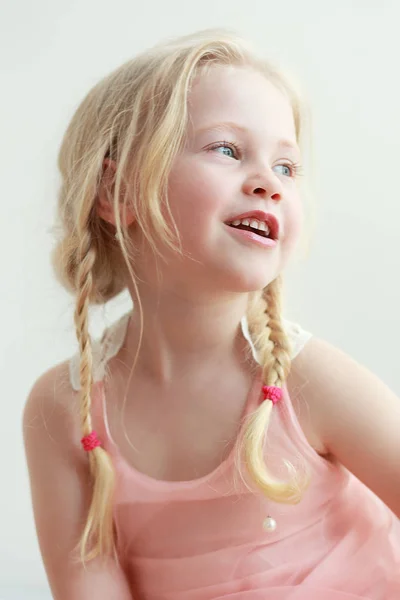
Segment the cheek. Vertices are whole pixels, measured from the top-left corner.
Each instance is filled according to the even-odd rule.
[[[284,242],[286,249],[291,250],[296,245],[300,237],[302,231],[304,218],[303,209],[300,197],[297,196],[288,203],[285,214],[285,235]]]
[[[216,176],[208,170],[193,165],[182,163],[184,164],[177,164],[171,172],[168,184],[168,197],[172,215],[179,229],[181,225],[190,224],[199,226],[207,221],[222,208],[221,187]]]

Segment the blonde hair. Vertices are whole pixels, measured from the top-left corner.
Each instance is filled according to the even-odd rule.
[[[169,246],[180,251],[178,232],[166,223],[162,208],[168,211],[167,184],[171,164],[183,145],[188,120],[187,109],[188,92],[194,77],[205,68],[215,65],[236,65],[258,69],[288,97],[292,105],[298,141],[301,133],[301,103],[293,88],[278,70],[259,60],[239,37],[223,31],[206,31],[157,46],[122,65],[95,85],[79,105],[65,133],[59,153],[58,165],[62,178],[58,204],[61,235],[53,254],[53,263],[56,275],[62,284],[77,297],[74,318],[80,353],[80,414],[83,437],[91,432],[92,347],[88,327],[90,304],[105,303],[123,290],[130,275],[137,292],[134,270],[135,250],[129,242],[119,211],[120,202],[125,210],[128,205],[132,206],[138,224],[152,249],[156,252],[156,240],[162,239]],[[266,385],[282,386],[290,370],[290,352],[280,315],[280,280],[275,280],[260,294],[252,294],[248,313],[249,327],[263,366],[263,378]],[[93,497],[79,546],[82,561],[115,552],[113,529],[112,504],[115,480],[110,457],[103,448],[98,447],[89,453],[90,469],[93,480]],[[263,456],[263,446],[272,406],[272,402],[264,402],[251,417],[244,439],[247,468],[254,481],[269,498],[281,502],[294,503],[300,501],[302,485],[295,471],[291,483],[278,482],[268,473]],[[104,157],[109,157],[118,164],[112,190],[118,240],[115,237],[115,228],[97,216],[96,203],[103,174]]]

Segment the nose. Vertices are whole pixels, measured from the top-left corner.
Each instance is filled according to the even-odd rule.
[[[246,195],[266,198],[270,198],[278,203],[282,198],[282,188],[281,183],[271,170],[271,174],[263,174],[259,173],[248,177],[243,185],[243,191]]]

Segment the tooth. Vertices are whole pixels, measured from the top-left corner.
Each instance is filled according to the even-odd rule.
[[[265,232],[266,236],[268,236],[270,232],[270,229],[266,223],[262,222],[260,228],[261,229]]]
[[[263,231],[267,231],[268,229],[268,228],[264,222],[260,222],[259,225],[259,230]]]
[[[236,226],[240,225],[241,221],[240,220],[236,220],[232,222],[233,227],[234,226]]]
[[[242,225],[249,226],[250,224],[250,223],[249,219],[242,219],[241,222]]]
[[[250,223],[250,227],[254,228],[255,229],[259,229],[259,225],[260,225],[259,221],[255,220],[251,220]]]

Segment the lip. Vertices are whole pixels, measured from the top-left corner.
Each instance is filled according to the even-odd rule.
[[[239,229],[234,227],[230,227],[229,225],[225,224],[231,235],[246,242],[255,243],[260,246],[266,248],[271,248],[276,247],[277,241],[273,239],[264,237],[257,234],[251,231]]]
[[[279,223],[276,217],[272,213],[268,213],[260,210],[254,210],[234,216],[225,222],[228,227],[229,224],[236,220],[241,220],[246,218],[250,219],[252,218],[256,220],[265,222],[269,228],[270,232],[270,238],[262,238],[262,239],[276,242],[279,238]],[[259,238],[261,237],[256,234],[252,234],[252,232],[245,231]],[[236,230],[239,231],[244,232],[244,230]],[[232,230],[236,228],[231,227]]]

